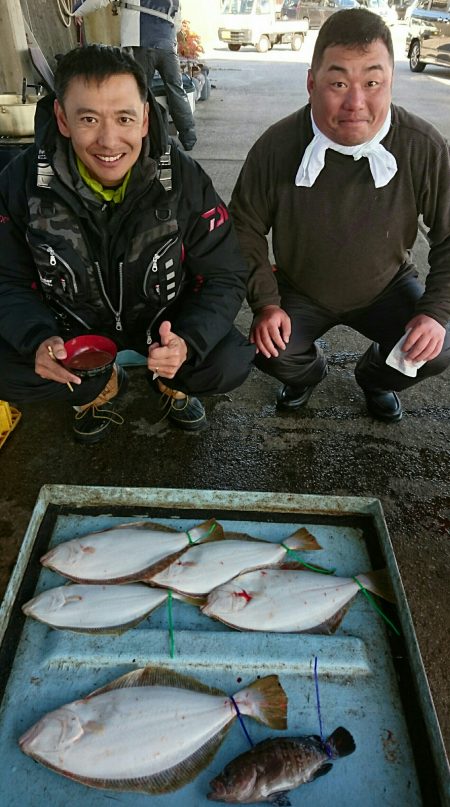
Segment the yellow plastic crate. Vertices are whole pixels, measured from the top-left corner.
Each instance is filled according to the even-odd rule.
[[[17,409],[11,406],[6,402],[0,400],[0,449],[7,438],[20,420],[21,414]]]

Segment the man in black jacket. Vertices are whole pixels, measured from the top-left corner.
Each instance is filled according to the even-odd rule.
[[[126,389],[125,371],[116,365],[105,374],[81,379],[62,364],[66,357],[65,340],[89,332],[111,337],[120,349],[133,349],[147,356],[149,379],[170,401],[169,417],[174,424],[191,431],[205,425],[204,407],[191,393],[216,394],[232,389],[246,380],[255,350],[232,325],[244,297],[247,271],[224,205],[201,167],[166,139],[165,128],[140,66],[128,55],[116,48],[93,45],[72,51],[60,60],[55,77],[56,98],[49,96],[39,102],[36,117],[36,143],[5,168],[0,177],[0,398],[11,401],[61,400],[75,407],[74,433],[77,440],[89,444],[104,438],[116,418],[114,399]]]

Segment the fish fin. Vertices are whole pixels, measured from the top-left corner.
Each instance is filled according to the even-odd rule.
[[[122,578],[117,580],[118,583],[129,582],[134,582],[151,583],[153,577],[163,571],[187,551],[189,547],[186,546],[181,549],[160,559],[145,569],[141,570],[138,577],[135,575],[131,575],[127,578]]]
[[[172,594],[174,598],[180,601],[199,608],[203,607],[207,602],[207,595],[187,595],[182,592],[178,592],[176,589],[172,589]]]
[[[290,560],[283,559],[282,562],[274,566],[273,568],[277,568],[279,570],[310,570],[305,564],[304,562],[288,559]],[[314,569],[316,569],[329,574],[329,569],[326,569],[318,564],[314,563]],[[285,557],[289,558],[289,554]]]
[[[140,530],[145,530],[153,532],[157,532],[178,533],[182,534],[182,531],[176,528],[160,524],[160,523],[149,521],[143,521],[135,522],[131,522],[114,526],[110,528],[111,531],[124,528],[131,527]],[[97,532],[103,532],[106,530],[101,530]]]
[[[390,579],[386,568],[357,575],[356,578],[364,587],[374,594],[375,594],[392,603],[396,602]]]
[[[268,797],[267,801],[272,804],[276,807],[291,807],[292,804],[288,796],[290,791],[281,791],[276,794],[274,794]]]
[[[334,757],[342,757],[350,754],[354,752],[356,748],[355,742],[353,737],[349,731],[342,727],[339,727],[333,731],[326,741],[326,745],[330,747]]]
[[[228,731],[230,726],[228,725],[191,755],[180,763],[172,767],[150,776],[126,780],[110,780],[87,778],[66,773],[59,768],[47,765],[57,772],[88,786],[119,791],[127,791],[142,792],[155,795],[175,791],[191,782],[202,770],[208,766],[216,754]]]
[[[261,543],[271,543],[263,539],[257,538],[246,533],[230,532],[227,531],[224,535],[226,540],[234,540]]]
[[[323,549],[317,541],[315,537],[303,526],[287,538],[283,540],[283,544],[293,550],[313,551]]]
[[[300,633],[318,635],[330,635],[334,634],[341,623],[356,595],[330,617],[326,621],[307,630],[298,631]]]
[[[322,776],[327,774],[333,767],[333,764],[329,762],[325,762],[322,766],[315,771],[308,781],[311,782]]]
[[[190,537],[193,544],[212,542],[224,539],[224,531],[222,525],[214,518],[212,518],[189,530]]]
[[[237,701],[242,714],[247,714],[259,722],[269,726],[274,729],[287,729],[287,697],[285,692],[280,683],[277,675],[271,675],[256,680],[243,690],[241,690],[233,697]],[[241,703],[240,696],[244,696]]]
[[[122,676],[103,687],[89,694],[85,699],[88,699],[111,690],[130,687],[153,686],[163,686],[186,689],[193,691],[222,696],[226,694],[221,690],[205,685],[196,679],[171,670],[158,667],[149,666],[135,670]]]

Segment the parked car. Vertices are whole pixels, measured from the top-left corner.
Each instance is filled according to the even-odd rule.
[[[361,0],[361,6],[362,6],[382,17],[387,26],[392,26],[398,22],[398,16],[395,7],[389,6],[386,0]]]
[[[359,8],[360,4],[355,0],[298,0],[296,14],[297,19],[302,19],[308,22],[310,28],[320,28],[324,21],[334,13],[340,10],[354,7]]]
[[[422,72],[427,64],[435,65],[450,68],[450,0],[419,0],[417,7],[412,11],[406,39],[406,54],[409,59],[410,68],[412,72]]]

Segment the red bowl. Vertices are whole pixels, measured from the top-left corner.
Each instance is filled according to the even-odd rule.
[[[80,377],[92,377],[104,373],[113,366],[117,353],[117,346],[111,339],[99,335],[89,334],[85,334],[71,339],[64,344],[67,353],[67,357],[61,361],[64,367]]]

